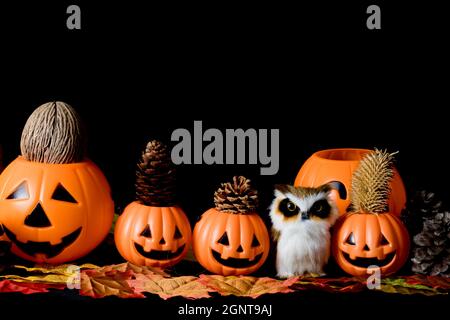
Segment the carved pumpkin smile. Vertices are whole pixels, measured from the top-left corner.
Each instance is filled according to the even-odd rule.
[[[61,253],[64,249],[70,245],[77,239],[81,232],[82,226],[73,232],[62,238],[60,243],[53,245],[48,241],[39,242],[33,241],[27,241],[26,243],[19,241],[14,233],[9,230],[6,226],[3,226],[4,231],[9,239],[22,251],[28,255],[33,256],[37,254],[44,254],[47,258],[51,258],[56,256]]]
[[[149,251],[145,251],[143,247],[144,246],[142,246],[135,242],[134,244],[135,248],[140,255],[148,259],[159,260],[169,260],[174,259],[181,255],[183,252],[185,248],[185,243],[174,252],[169,251],[171,250],[156,250],[152,249]]]
[[[251,260],[246,258],[236,258],[230,257],[226,259],[221,258],[221,254],[215,250],[211,249],[212,255],[217,262],[227,267],[234,268],[248,268],[258,264],[261,259],[263,255],[263,253],[258,254],[255,258]]]
[[[376,257],[372,258],[364,258],[358,257],[355,259],[351,259],[349,254],[343,252],[343,256],[346,261],[352,265],[362,268],[367,268],[373,265],[380,267],[386,266],[394,260],[396,253],[395,251],[391,253],[387,255],[386,255],[384,259],[380,260]]]

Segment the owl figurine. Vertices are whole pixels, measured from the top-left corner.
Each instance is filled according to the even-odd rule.
[[[332,190],[338,191],[339,197],[344,200],[346,196],[345,186],[339,182],[331,182],[316,188],[296,187],[289,185],[276,185],[274,193],[275,197],[270,207],[270,215],[272,222],[272,235],[277,245],[276,268],[278,277],[283,278],[307,274],[324,275],[323,268],[328,261],[330,253],[330,228],[335,222],[338,216],[338,210],[335,203],[335,194]]]

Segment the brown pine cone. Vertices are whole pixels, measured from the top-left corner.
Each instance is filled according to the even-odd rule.
[[[434,194],[425,192],[419,192],[410,202],[402,218],[407,221],[410,229],[415,231],[419,229],[417,232],[413,233],[412,244],[412,271],[416,273],[424,274],[428,275],[450,277],[450,212],[443,210],[442,203],[435,198]]]
[[[220,188],[214,193],[214,201],[217,210],[227,212],[238,214],[242,214],[254,212],[256,211],[258,204],[258,196],[257,191],[251,188],[250,184],[250,180],[242,176],[235,176],[232,183],[222,183]]]
[[[159,141],[153,140],[148,143],[140,161],[137,166],[136,177],[136,191],[137,199],[144,204],[150,206],[157,206],[161,207],[166,206],[172,206],[176,204],[175,189],[176,182],[175,179],[175,167],[171,160],[167,147]]]
[[[421,231],[423,226],[424,220],[428,217],[433,217],[438,213],[443,211],[443,203],[436,197],[435,193],[425,191],[424,189],[413,194],[408,201],[406,208],[401,214],[401,218],[404,223],[408,229],[411,236],[415,235]]]

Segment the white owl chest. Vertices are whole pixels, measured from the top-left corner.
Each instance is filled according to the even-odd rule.
[[[306,221],[308,222],[303,222],[284,228],[280,235],[277,247],[278,253],[283,255],[285,254],[297,256],[301,257],[305,255],[315,255],[320,252],[325,252],[329,251],[330,239],[329,227],[328,224]]]

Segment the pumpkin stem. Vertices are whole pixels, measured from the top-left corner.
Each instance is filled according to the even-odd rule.
[[[374,151],[365,155],[360,164],[353,174],[352,181],[351,203],[353,212],[375,213],[375,214],[388,212],[388,200],[391,190],[390,183],[394,175],[394,170],[393,165],[394,155],[399,152],[389,153],[385,150],[379,150],[375,149]]]
[[[79,162],[83,160],[85,156],[85,138],[84,131],[79,116],[71,106],[63,102],[57,101],[44,103],[34,111],[28,119],[25,125],[22,133],[20,146],[22,155],[26,160],[43,163],[59,164]]]
[[[156,140],[148,142],[148,143],[137,166],[136,175],[136,192],[137,200],[145,205],[161,207],[172,206],[176,204],[175,189],[176,185],[175,174],[175,167],[172,162],[166,146],[162,143]]]
[[[233,176],[233,182],[222,183],[220,188],[214,193],[214,200],[216,209],[220,211],[238,214],[252,213],[256,211],[258,204],[258,194],[256,190],[252,189],[250,183],[252,181],[242,176]]]

